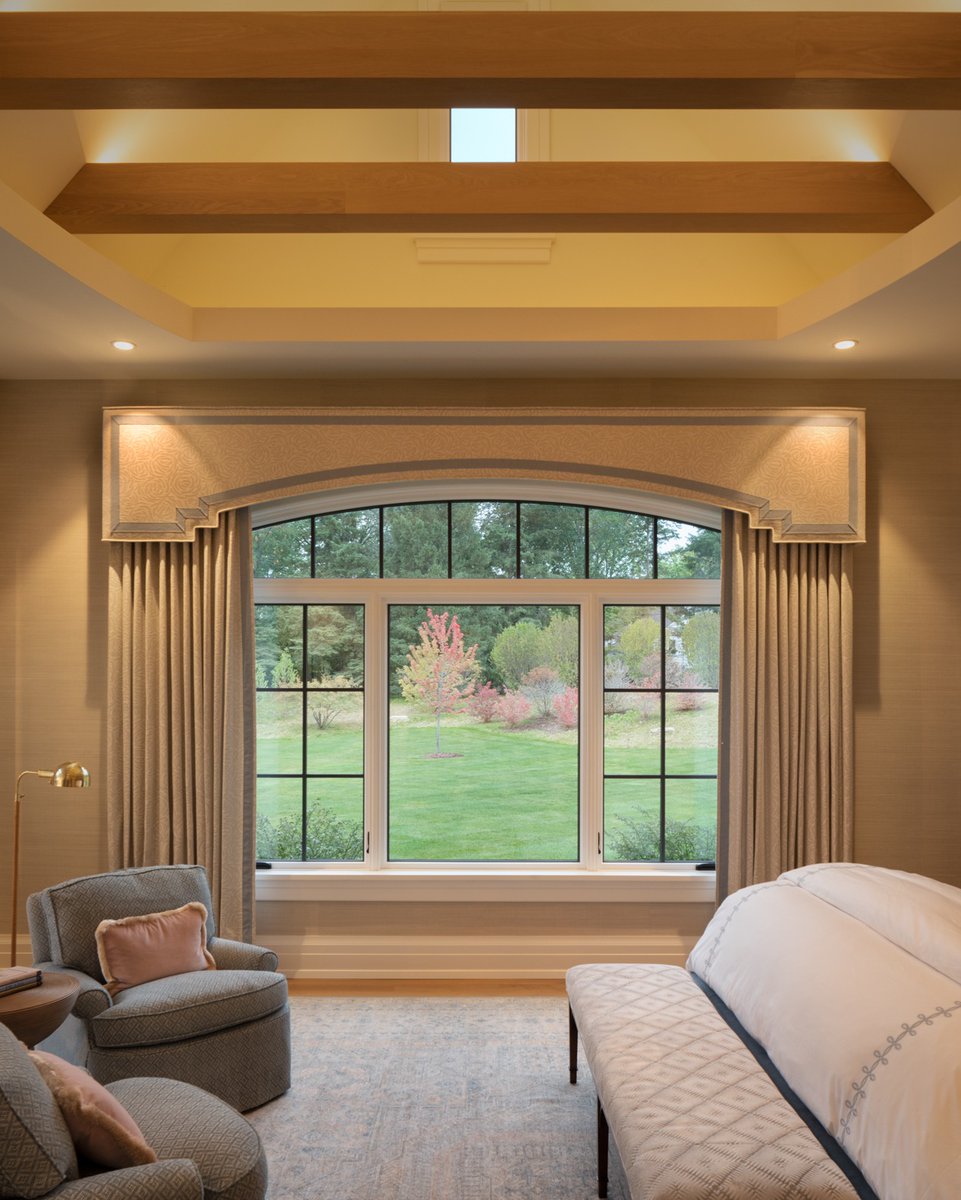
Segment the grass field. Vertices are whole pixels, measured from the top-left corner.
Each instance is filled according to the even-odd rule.
[[[390,856],[392,860],[447,861],[576,861],[578,857],[578,753],[576,733],[550,723],[509,730],[499,723],[482,724],[446,717],[442,726],[441,753],[450,757],[434,757],[434,720],[402,704],[393,704],[389,748]],[[666,771],[670,774],[707,774],[716,770],[716,697],[710,696],[702,708],[693,711],[669,710],[665,722]],[[605,771],[610,774],[657,774],[660,769],[660,723],[657,716],[627,713],[605,719]],[[307,737],[308,772],[360,772],[363,738],[358,725],[341,723],[322,730],[310,728]],[[605,827],[608,858],[612,856],[609,834],[623,817],[635,819],[659,813],[660,781],[610,779],[606,785]],[[666,817],[713,827],[717,816],[715,780],[667,779],[665,787]],[[287,718],[261,721],[258,743],[258,773],[300,771],[303,754],[300,738],[294,736]],[[343,819],[363,821],[363,791],[361,779],[321,779],[308,782],[308,804],[321,804]],[[258,812],[273,818],[301,812],[301,785],[298,779],[259,779]]]

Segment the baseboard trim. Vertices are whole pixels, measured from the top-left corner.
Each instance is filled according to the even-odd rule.
[[[258,942],[270,947],[280,956],[279,968],[291,979],[561,979],[568,968],[582,962],[654,962],[684,965],[696,939],[673,935],[603,936],[599,937],[537,936],[458,937],[422,935],[414,937],[279,934],[258,936]]]

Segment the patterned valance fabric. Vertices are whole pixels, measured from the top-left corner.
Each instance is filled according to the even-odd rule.
[[[104,539],[110,541],[192,541],[198,528],[216,526],[220,512],[281,497],[390,482],[444,479],[536,479],[625,488],[701,502],[747,514],[752,527],[770,529],[776,542],[858,542],[864,539],[864,413],[856,409],[426,408],[365,409],[167,408],[149,410],[104,409]]]

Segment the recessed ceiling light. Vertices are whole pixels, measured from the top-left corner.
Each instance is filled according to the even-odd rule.
[[[135,343],[127,340],[114,340],[111,344],[114,349],[120,351],[131,351],[136,348]]]
[[[858,345],[858,341],[854,339],[842,339],[833,343],[833,349],[841,351],[850,350]]]

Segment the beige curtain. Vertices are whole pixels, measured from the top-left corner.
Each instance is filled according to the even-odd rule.
[[[721,719],[720,740],[718,850],[718,899],[739,888],[776,877],[782,871],[814,862],[851,860],[853,853],[853,751],[851,547],[831,544],[775,544],[768,531],[750,529],[746,515],[726,511],[723,522]]]
[[[253,935],[254,841],[254,674],[251,528],[248,510],[223,513],[218,528],[198,530],[195,543],[127,543],[111,545],[108,714],[108,838],[111,868],[186,862],[207,867],[221,935],[247,941]]]

